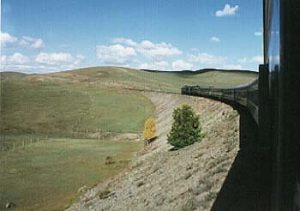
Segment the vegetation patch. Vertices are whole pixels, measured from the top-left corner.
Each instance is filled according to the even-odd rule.
[[[149,144],[156,139],[157,136],[156,131],[156,126],[155,119],[152,117],[149,118],[145,121],[143,134],[144,136],[144,144],[145,146]]]
[[[176,149],[178,149],[192,144],[196,142],[201,140],[203,136],[201,133],[201,126],[199,120],[199,116],[195,114],[195,113],[189,105],[182,105],[184,106],[178,108],[174,110],[173,115],[174,122],[173,123],[172,128],[168,136],[168,143],[170,143]]]

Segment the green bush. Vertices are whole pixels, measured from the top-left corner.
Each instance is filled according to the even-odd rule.
[[[176,149],[178,149],[192,144],[198,141],[200,141],[203,136],[201,133],[201,126],[199,122],[199,116],[195,114],[195,113],[192,108],[188,105],[184,105],[180,107],[175,109],[173,113],[173,118],[174,120],[171,131],[168,135],[168,143],[172,145]]]

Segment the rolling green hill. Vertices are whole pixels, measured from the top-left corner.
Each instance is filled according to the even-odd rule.
[[[145,118],[152,114],[154,108],[149,100],[140,94],[135,92],[105,87],[90,86],[89,84],[79,82],[67,83],[62,82],[58,79],[52,80],[45,79],[44,76],[27,76],[17,79],[2,72],[1,89],[1,134],[7,135],[16,134],[31,134],[44,135],[58,137],[88,137],[89,133],[108,132],[121,133],[126,132],[137,133],[141,131]],[[33,79],[31,77],[39,77]]]

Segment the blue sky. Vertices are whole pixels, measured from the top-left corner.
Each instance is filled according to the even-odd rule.
[[[257,70],[258,64],[262,62],[262,0],[253,0],[249,1],[241,0],[50,0],[2,0],[1,9],[1,70],[10,70],[26,72],[50,72],[92,66],[104,66],[108,65],[165,70],[199,69],[204,68],[246,69]]]

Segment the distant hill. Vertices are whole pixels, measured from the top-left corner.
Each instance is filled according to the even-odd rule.
[[[110,82],[118,83],[118,86],[151,90],[158,90],[179,93],[182,86],[187,85],[216,86],[214,87],[230,87],[248,83],[258,78],[257,72],[238,70],[228,70],[206,69],[195,71],[172,71],[140,70],[127,68],[113,67],[94,67],[92,68],[88,68],[70,71],[67,73],[88,77],[87,80],[98,81],[105,81],[106,84]]]

